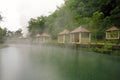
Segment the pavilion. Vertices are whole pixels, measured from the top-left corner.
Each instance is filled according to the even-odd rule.
[[[70,32],[70,42],[72,43],[76,43],[80,44],[85,43],[89,43],[91,40],[91,32],[90,31],[86,29],[81,26],[77,28]]]
[[[43,43],[49,42],[51,38],[49,37],[51,36],[46,33],[42,33],[44,34],[41,34],[41,39]]]
[[[114,26],[106,30],[106,39],[119,39],[120,37],[120,30],[116,27]]]
[[[69,32],[70,34],[69,30],[66,29],[64,30],[58,34],[58,43],[69,43],[70,41],[70,39]]]

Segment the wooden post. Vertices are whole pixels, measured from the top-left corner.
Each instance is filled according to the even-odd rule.
[[[65,43],[65,35],[63,35],[63,43]]]
[[[75,43],[75,37],[74,36],[75,34],[73,32],[72,37],[73,41],[71,42]]]
[[[81,43],[82,42],[81,37],[82,39],[81,35],[81,31],[79,34],[79,43]]]
[[[119,31],[118,32],[118,40],[120,38]]]
[[[43,42],[45,42],[45,37],[43,37]]]
[[[118,32],[119,40],[120,38],[120,29]]]
[[[106,31],[106,39],[108,39],[108,35]]]
[[[58,36],[58,41],[60,44],[60,36]]]
[[[91,33],[89,33],[89,42],[91,42]]]
[[[58,37],[58,40],[57,40],[59,44],[59,35]]]
[[[72,34],[70,34],[70,43],[72,43]]]

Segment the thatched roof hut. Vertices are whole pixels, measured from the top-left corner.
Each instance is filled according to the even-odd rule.
[[[46,33],[45,33],[41,34],[42,43],[43,42],[49,42],[50,40],[50,35]]]
[[[106,30],[106,39],[119,39],[120,37],[120,30],[116,27],[114,26]]]
[[[71,33],[84,32],[88,32],[89,34],[90,31],[86,29],[81,26],[77,28],[70,32]]]
[[[63,35],[71,33],[70,32],[70,31],[66,29],[64,30],[63,31],[59,33],[59,35]]]
[[[39,34],[36,34],[35,37],[38,38],[42,35]]]
[[[64,30],[58,34],[58,43],[68,43],[70,41],[69,36],[70,31],[66,29]]]
[[[91,41],[91,35],[90,31],[86,29],[81,26],[77,28],[70,32],[71,34],[70,35],[70,39],[72,43],[87,43]]]
[[[114,26],[110,28],[105,31],[116,31],[120,30],[116,27]]]
[[[40,36],[45,37],[49,37],[51,36],[46,33],[44,33]]]

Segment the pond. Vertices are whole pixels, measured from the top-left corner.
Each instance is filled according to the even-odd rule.
[[[91,52],[89,52],[85,51],[62,47],[54,46],[49,46],[45,45],[43,46],[39,45],[23,44],[10,44],[9,47],[2,49],[0,49],[0,80],[120,80],[120,58],[119,56],[115,56],[107,55]]]

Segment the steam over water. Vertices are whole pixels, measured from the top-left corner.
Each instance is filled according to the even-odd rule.
[[[55,46],[45,46],[35,45],[25,44],[27,45],[19,44],[15,45],[11,44],[10,47],[2,49],[0,49],[0,80],[120,80],[120,76],[119,78],[120,72],[120,57],[112,56],[101,54],[97,54],[92,52],[88,52],[74,49],[57,47]]]

